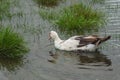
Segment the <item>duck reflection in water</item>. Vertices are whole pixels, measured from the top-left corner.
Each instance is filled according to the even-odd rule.
[[[70,58],[69,61],[71,61],[73,65],[74,64],[82,65],[91,66],[110,66],[112,64],[110,59],[108,59],[106,55],[102,54],[100,51],[92,52],[83,52],[79,51],[73,52],[66,52],[58,50],[54,51],[56,52],[50,51],[49,52],[49,53],[52,58],[53,59],[48,59],[48,61],[52,63],[61,62],[62,63],[63,58],[64,60],[63,64],[65,61],[66,63],[65,59],[66,61],[66,58]],[[76,58],[76,62],[75,60]]]

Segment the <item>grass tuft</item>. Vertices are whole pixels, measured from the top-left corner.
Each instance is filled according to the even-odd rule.
[[[17,33],[14,32],[13,29],[12,29],[9,27],[5,28],[1,28],[0,31],[0,56],[11,58],[21,57],[30,50],[26,47],[23,37],[22,39],[22,36],[21,36]]]
[[[50,10],[51,11],[46,10],[42,10],[41,9],[40,14],[43,19],[46,19],[52,22],[54,22],[52,23],[56,25],[54,26],[58,26],[59,29],[63,31],[67,31],[69,33],[75,32],[80,33],[90,32],[94,31],[98,31],[98,30],[102,25],[103,27],[106,21],[105,16],[105,14],[104,13],[94,9],[90,6],[87,6],[82,3],[78,4],[71,6],[65,8],[58,12],[57,12],[53,10],[52,11]]]
[[[79,32],[80,31],[85,31],[89,30],[88,31],[92,29],[92,30],[94,29],[98,29],[98,27],[99,27],[105,23],[104,14],[95,10],[93,10],[90,6],[86,6],[82,4],[78,4],[76,5],[75,5],[68,7],[64,9],[63,9],[62,13],[56,22],[56,23],[59,27],[61,30],[75,31]]]

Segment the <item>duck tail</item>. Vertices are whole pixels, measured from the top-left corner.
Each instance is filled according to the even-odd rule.
[[[98,42],[96,44],[97,46],[106,41],[110,39],[112,37],[110,36],[106,36],[108,37],[100,38],[99,38]]]

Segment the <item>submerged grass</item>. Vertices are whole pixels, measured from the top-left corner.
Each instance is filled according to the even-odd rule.
[[[9,12],[10,4],[10,0],[0,0],[0,20],[1,20],[6,17],[11,17],[10,10]]]
[[[104,3],[106,1],[104,0],[92,0],[93,3]]]
[[[23,37],[18,34],[19,33],[14,32],[12,28],[8,27],[6,28],[1,28],[0,31],[0,56],[5,57],[12,58],[21,57],[26,53],[27,53],[29,49],[26,47]]]
[[[45,19],[50,20],[48,21],[53,20],[55,20],[59,17],[57,13],[55,12],[53,11],[55,10],[50,10],[46,9],[48,10],[42,9],[41,9],[39,13],[42,18]]]
[[[60,0],[34,0],[40,5],[50,7],[58,5],[58,4]]]

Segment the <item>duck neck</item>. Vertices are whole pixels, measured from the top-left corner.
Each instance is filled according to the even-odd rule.
[[[55,37],[54,42],[61,42],[62,40],[58,37],[60,36],[56,36],[56,39]]]

